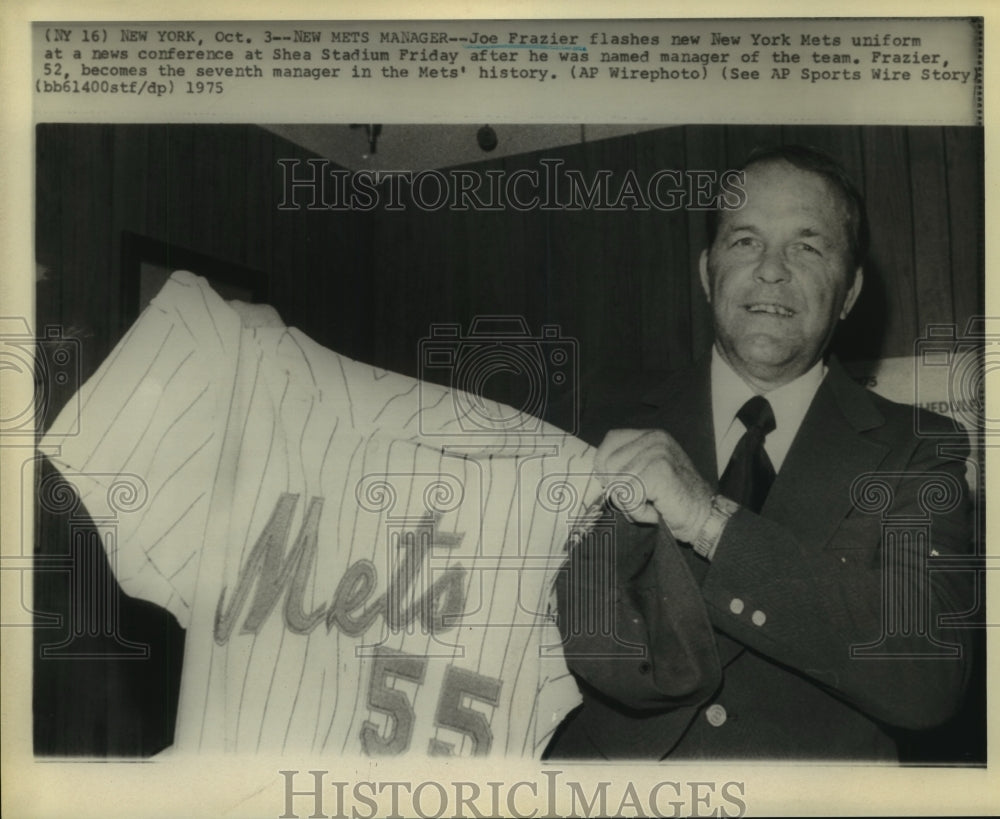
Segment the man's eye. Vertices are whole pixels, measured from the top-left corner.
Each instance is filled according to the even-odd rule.
[[[803,242],[798,244],[798,248],[810,254],[814,254],[822,257],[821,251],[813,245]]]
[[[756,247],[756,240],[754,237],[746,236],[747,237],[742,237],[735,240],[732,245],[734,247],[745,248]]]

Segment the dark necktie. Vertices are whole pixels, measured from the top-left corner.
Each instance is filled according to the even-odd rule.
[[[743,405],[736,416],[745,425],[746,431],[738,443],[719,483],[719,492],[754,512],[760,512],[775,477],[775,470],[764,448],[765,436],[775,429],[775,420],[771,406],[764,396],[754,396]]]

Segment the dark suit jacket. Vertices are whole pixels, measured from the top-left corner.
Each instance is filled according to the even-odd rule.
[[[759,516],[742,508],[730,519],[711,564],[686,547],[682,549],[712,625],[723,672],[722,685],[702,702],[656,711],[619,693],[630,689],[628,677],[618,680],[613,711],[601,691],[585,690],[585,703],[550,748],[550,757],[740,758],[895,759],[896,749],[887,727],[922,729],[943,723],[958,707],[969,671],[969,630],[943,626],[941,617],[975,610],[970,572],[934,570],[947,557],[972,553],[971,506],[965,478],[965,443],[927,435],[927,430],[954,433],[952,422],[924,412],[917,423],[914,408],[889,402],[856,385],[833,359]],[[644,414],[599,422],[584,434],[598,443],[607,427],[664,428],[680,442],[707,482],[718,483],[711,409],[708,362],[677,375],[647,396]],[[582,679],[594,679],[586,662],[568,661]]]

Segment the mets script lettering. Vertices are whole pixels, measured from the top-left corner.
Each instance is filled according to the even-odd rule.
[[[433,635],[456,627],[465,608],[465,568],[459,563],[433,573],[433,580],[422,592],[416,581],[425,579],[432,547],[457,548],[464,534],[437,531],[438,516],[427,513],[414,528],[390,539],[389,548],[397,550],[395,571],[391,573],[384,593],[369,601],[378,586],[378,573],[372,561],[360,558],[349,566],[339,582],[330,603],[306,612],[303,597],[315,569],[323,498],[312,497],[291,550],[287,550],[292,517],[299,498],[298,494],[283,493],[240,571],[235,588],[226,606],[227,587],[221,590],[216,612],[213,636],[219,645],[226,644],[256,582],[253,598],[241,628],[241,634],[256,634],[284,594],[284,627],[297,634],[307,634],[325,620],[327,633],[335,626],[350,637],[364,634],[380,616],[391,631],[397,632],[416,620]]]

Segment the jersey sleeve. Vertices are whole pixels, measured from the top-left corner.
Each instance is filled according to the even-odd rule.
[[[124,592],[167,608],[187,628],[205,527],[232,390],[241,332],[239,315],[212,291],[204,279],[183,271],[175,273],[81,390],[79,403],[71,401],[39,444],[68,481],[76,488],[88,513],[100,526],[111,566]],[[79,405],[79,434],[68,434],[78,420],[70,416]]]

